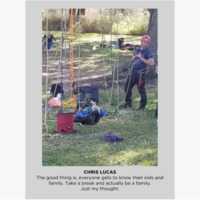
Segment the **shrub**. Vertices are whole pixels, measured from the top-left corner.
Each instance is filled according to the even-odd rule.
[[[148,30],[148,23],[146,22],[142,22],[134,26],[134,28],[129,31],[129,34],[137,36],[143,35],[147,34]]]
[[[82,33],[93,33],[95,32],[100,33],[101,29],[99,22],[97,19],[94,19],[92,20],[87,17],[82,17],[81,22]]]

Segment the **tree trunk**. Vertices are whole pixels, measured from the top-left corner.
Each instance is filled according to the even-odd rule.
[[[87,9],[78,9],[77,14],[78,17],[79,13],[82,15],[85,15],[85,10]]]
[[[149,50],[150,48],[154,56],[155,64],[157,67],[158,63],[157,48],[158,48],[157,33],[157,26],[158,22],[157,17],[157,9],[149,9],[148,10],[150,13],[150,15],[148,29],[148,35],[149,35],[151,39],[151,44],[150,42]]]
[[[151,40],[151,42],[149,48],[152,52],[154,59],[155,64],[153,68],[151,67],[150,66],[149,71],[148,75],[150,79],[151,77],[151,79],[156,77],[157,76],[156,69],[158,65],[158,59],[157,50],[158,46],[157,35],[158,21],[157,16],[158,18],[158,14],[157,9],[149,9],[148,10],[150,13],[150,15],[148,29],[148,35],[150,36]]]

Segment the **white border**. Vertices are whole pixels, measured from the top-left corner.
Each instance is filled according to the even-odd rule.
[[[200,83],[199,79],[200,66],[198,62],[200,50],[199,51],[200,40],[195,37],[200,35],[200,29],[199,24],[200,14],[199,10],[200,4],[196,1],[178,1],[175,5],[176,12],[175,21],[175,72],[175,190],[175,197],[181,199],[186,198],[190,199],[195,198],[200,199],[200,158],[200,106]]]
[[[199,158],[200,147],[199,143],[200,139],[199,116],[200,110],[198,105],[194,107],[193,99],[186,95],[186,91],[190,91],[191,94],[197,92],[195,96],[199,101],[199,63],[190,57],[199,57],[199,40],[196,36],[200,36],[199,24],[200,14],[198,1],[178,1],[176,4],[176,54],[175,64],[176,68],[175,87],[176,94],[175,95],[175,113],[176,153],[176,198],[180,199],[189,198],[200,198],[200,193],[198,188],[200,177],[200,164]],[[1,130],[1,143],[0,148],[1,166],[0,175],[1,179],[0,184],[1,191],[0,198],[5,199],[24,199],[25,193],[25,155],[25,150],[24,146],[25,136],[25,117],[24,104],[25,94],[22,92],[19,99],[17,100],[17,94],[12,90],[14,82],[23,87],[24,89],[25,85],[24,77],[25,71],[25,47],[24,43],[25,39],[25,28],[24,24],[25,16],[25,8],[24,1],[12,2],[12,7],[9,1],[0,1],[1,10],[0,14],[1,26],[5,31],[1,32],[1,38],[9,38],[15,33],[20,41],[20,45],[12,53],[13,58],[11,61],[9,54],[11,50],[7,40],[1,40],[1,74],[9,74],[9,81],[7,76],[2,75],[0,81],[1,85],[7,85],[14,94],[6,99],[6,104],[12,105],[15,97],[15,112],[11,111],[14,113],[21,113],[17,119],[13,120],[9,119],[14,116],[7,106],[1,106],[1,114],[3,117],[3,126]],[[195,87],[191,88],[188,76],[188,70],[191,66],[195,72],[193,75],[193,83]],[[7,89],[2,87],[1,90],[1,105],[5,105],[5,101],[2,97],[8,92]],[[184,56],[186,51],[185,45],[189,50],[193,49],[193,52],[187,51],[188,57]],[[188,20],[194,30],[187,30],[188,25]],[[18,159],[14,166],[11,157]],[[9,123],[12,123],[13,130],[9,132],[8,127],[11,128]],[[7,21],[14,21],[18,23],[12,23],[12,27]],[[8,16],[8,10],[13,14]],[[11,70],[17,73],[10,74]],[[6,15],[7,20],[4,20]],[[194,32],[195,36],[192,37]],[[19,108],[17,105],[21,105]],[[186,36],[191,35],[191,37]]]

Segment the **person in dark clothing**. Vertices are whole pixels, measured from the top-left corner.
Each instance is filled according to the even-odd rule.
[[[134,45],[129,43],[124,44],[124,38],[119,38],[118,41],[119,49],[124,50],[134,50],[140,48],[140,45],[136,44],[138,45]]]
[[[147,97],[145,87],[145,80],[146,76],[147,66],[153,66],[154,64],[154,60],[151,52],[148,48],[148,47],[150,43],[150,38],[148,35],[144,35],[141,40],[141,47],[140,49],[136,49],[132,57],[133,65],[131,71],[132,72],[128,75],[127,82],[126,80],[124,91],[125,89],[125,101],[126,101],[124,105],[125,108],[130,107],[132,107],[132,98],[131,100],[132,94],[132,90],[135,84],[137,84],[139,93],[141,98],[139,108],[136,110],[141,110],[145,108],[147,101]]]
[[[82,86],[78,87],[74,82],[72,85],[73,88],[73,92],[74,94],[78,94],[78,104],[81,104],[84,99],[86,98],[86,94],[90,94],[90,100],[91,100],[97,103],[98,105],[99,99],[99,91],[97,87],[91,86]]]
[[[123,48],[124,38],[119,38],[118,41],[119,48]]]
[[[92,112],[85,116],[75,116],[74,118],[74,122],[77,123],[92,125],[93,125],[99,122],[99,121],[101,117],[99,112],[95,111]]]
[[[74,122],[79,122],[83,124],[86,124],[93,125],[99,122],[100,118],[101,118],[100,109],[94,101],[90,100],[90,106],[88,112],[85,116],[76,115],[74,118]]]
[[[99,101],[99,90],[98,88],[93,86],[94,87],[90,86],[82,86],[78,87],[74,81],[72,84],[73,90],[73,94],[78,94],[77,104],[76,113],[77,114],[81,112],[82,112],[83,108],[86,106],[91,104],[93,107],[98,105]],[[85,103],[85,106],[83,101],[86,99],[86,94],[90,94],[90,98],[89,98],[88,102]]]
[[[78,123],[93,125],[99,122],[102,117],[106,115],[106,112],[99,108],[101,107],[98,106],[99,98],[99,90],[97,87],[93,86],[83,86],[77,87],[75,83],[72,84],[73,90],[73,94],[78,94],[77,111],[76,115],[74,118],[74,122],[80,122]],[[86,94],[90,94],[89,103],[86,102],[84,106],[84,102],[86,98]]]
[[[49,51],[53,43],[54,36],[50,34],[49,34],[46,36],[45,34],[43,40],[45,46],[46,44],[46,40],[47,42],[47,48]]]
[[[64,92],[62,88],[61,84],[53,84],[52,83],[50,92],[52,97],[57,97],[57,96],[59,93],[62,94],[63,97]]]

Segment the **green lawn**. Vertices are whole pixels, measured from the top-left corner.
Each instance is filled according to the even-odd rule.
[[[104,35],[104,39],[107,45],[106,49],[99,46],[102,40],[102,35],[94,33],[85,33],[80,35],[76,33],[73,38],[74,71],[75,70],[80,67],[82,73],[89,71],[91,68],[94,69],[100,68],[109,69],[113,66],[116,61],[116,57],[119,56],[118,63],[119,66],[123,65],[126,61],[130,59],[133,53],[133,51],[113,49],[109,48],[111,40],[117,42],[119,38],[124,38],[126,44],[127,43],[140,44],[141,36],[118,35],[112,35],[112,37],[107,34]],[[52,45],[51,50],[51,54],[54,61],[55,56],[58,60],[59,58],[61,46],[61,33],[58,31],[51,31],[50,33],[54,35],[54,40],[53,41],[54,45]],[[63,48],[69,48],[69,42],[70,36],[68,35],[66,36],[67,42],[63,44]],[[92,51],[94,46],[96,46],[96,51]],[[43,50],[45,54],[45,49],[43,45]],[[79,50],[79,44],[80,46],[80,53]],[[43,36],[45,33],[43,30]],[[46,59],[46,56],[43,57]]]
[[[142,166],[157,166],[158,161],[157,150],[158,146],[157,137],[157,120],[154,116],[154,112],[156,107],[156,103],[157,93],[154,91],[148,91],[148,104],[145,110],[141,111],[136,111],[136,109],[139,105],[139,96],[135,90],[134,93],[133,109],[120,109],[118,114],[111,114],[111,112],[115,110],[113,106],[109,108],[109,114],[105,117],[97,124],[92,126],[88,125],[75,125],[75,129],[81,133],[75,134],[64,134],[56,137],[53,133],[56,129],[56,118],[55,113],[59,111],[59,109],[54,109],[48,117],[49,132],[53,137],[43,137],[43,165],[46,166],[135,166],[133,165]],[[105,132],[108,132],[111,131],[124,138],[123,142],[112,142],[112,143],[101,141],[101,138]],[[105,92],[100,92],[100,98],[101,100],[100,105],[104,104],[103,108],[106,108],[106,103]],[[120,101],[122,100],[122,96],[120,96]]]

